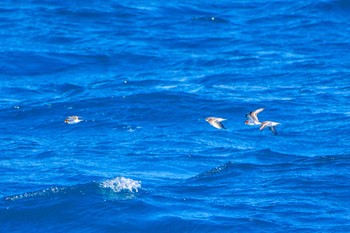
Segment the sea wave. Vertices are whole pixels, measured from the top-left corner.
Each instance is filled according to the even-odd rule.
[[[232,162],[230,161],[208,170],[186,180],[189,183],[201,181],[209,182],[214,179],[219,179],[236,178],[239,176],[245,177],[250,175],[248,174],[258,174],[271,175],[275,173],[278,174],[282,172],[286,175],[290,175],[293,179],[297,176],[301,176],[302,172],[306,174],[312,174],[318,176],[335,176],[333,175],[341,176],[341,174],[334,174],[334,170],[340,171],[345,174],[346,174],[345,168],[350,166],[350,160],[349,155],[338,155],[316,156],[311,157],[309,156],[303,156],[288,154],[283,154],[266,149],[265,150],[254,151],[241,155],[245,157],[252,157],[243,162]],[[242,157],[237,157],[236,161],[237,161]]]
[[[349,0],[297,1],[175,1],[95,1],[89,5],[79,0],[69,1],[35,0],[19,4],[9,0],[0,2],[0,35],[0,71],[1,81],[0,142],[2,150],[0,158],[0,226],[1,232],[240,232],[313,231],[350,232],[348,200],[350,160],[349,59]],[[277,137],[266,130],[244,124],[246,112],[265,107],[258,119],[279,122]],[[225,130],[216,130],[204,120],[210,116],[225,118]],[[74,125],[66,125],[63,120],[73,114],[85,121]],[[128,174],[117,177],[110,174]]]
[[[134,180],[129,178],[121,177],[116,177],[116,178],[99,182],[91,182],[89,183],[70,186],[62,186],[64,187],[57,186],[53,186],[42,190],[30,192],[26,192],[26,193],[8,196],[3,198],[3,200],[8,201],[24,200],[29,199],[45,197],[62,196],[66,196],[70,197],[75,196],[80,196],[92,194],[103,195],[110,197],[111,192],[115,194],[119,193],[128,196],[123,196],[130,198],[130,194],[137,193],[141,187],[141,181]],[[122,196],[118,196],[122,198]]]
[[[43,190],[31,192],[15,195],[5,197],[4,200],[9,201],[13,201],[22,199],[33,198],[38,197],[49,196],[63,192],[67,190],[67,188],[63,187],[58,187],[54,186]]]

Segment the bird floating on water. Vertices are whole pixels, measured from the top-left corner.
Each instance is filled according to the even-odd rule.
[[[82,121],[78,116],[68,116],[65,120],[64,122],[68,124],[74,124],[78,123]]]
[[[222,123],[221,122],[226,120],[226,119],[215,117],[207,117],[205,120],[211,125],[216,128],[219,129],[226,129]]]

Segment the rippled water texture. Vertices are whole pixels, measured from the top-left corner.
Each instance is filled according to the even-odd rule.
[[[0,2],[0,173],[0,232],[255,232],[350,232],[350,134],[350,2],[346,0],[296,1],[145,1],[51,1],[47,0],[5,1]],[[267,129],[260,132],[258,126],[244,125],[245,113],[265,107],[258,119],[279,122],[276,137]],[[217,130],[204,120],[210,116],[225,118],[225,130]],[[64,124],[65,117],[74,115],[83,120],[77,124]]]

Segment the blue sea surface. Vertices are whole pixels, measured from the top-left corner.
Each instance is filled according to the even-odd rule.
[[[0,232],[198,232],[350,232],[350,0],[294,1],[290,0],[216,1],[143,0],[67,1],[37,0],[18,1],[2,0],[0,4],[0,210]],[[258,119],[279,122],[276,137],[268,129],[260,131],[258,126],[245,125],[245,113],[265,107]],[[216,129],[204,120],[211,116],[225,118],[225,130]],[[64,124],[65,117],[77,115],[84,121],[77,124]]]

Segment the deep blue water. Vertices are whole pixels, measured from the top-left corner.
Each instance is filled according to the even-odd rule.
[[[350,2],[345,0],[299,1],[176,1],[57,1],[43,0],[13,1],[0,2],[0,173],[0,232],[236,232],[350,232]],[[244,125],[245,113],[261,107],[265,108],[258,118],[280,122],[277,137],[268,130],[259,131],[258,127]],[[204,120],[209,116],[223,117],[226,130],[217,130]],[[84,121],[73,125],[64,124],[64,119],[71,115],[80,116]]]

